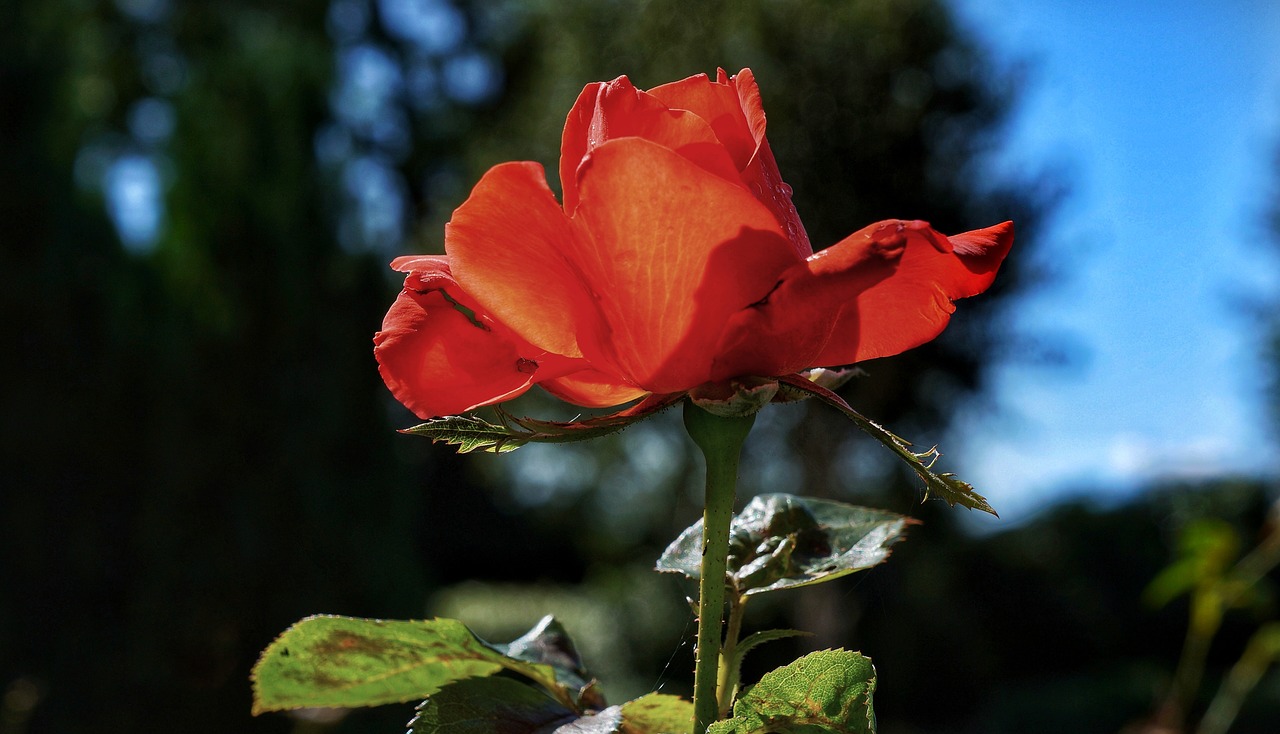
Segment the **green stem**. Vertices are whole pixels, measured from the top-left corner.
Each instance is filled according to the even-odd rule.
[[[718,714],[721,719],[727,717],[732,707],[735,692],[739,683],[739,665],[735,659],[737,644],[739,639],[746,598],[740,595],[736,588],[730,588],[729,615],[720,657],[720,669],[718,683]]]
[[[738,464],[742,445],[754,421],[754,414],[746,417],[724,417],[715,415],[686,400],[684,407],[684,421],[687,430],[704,455],[706,466],[706,493],[703,524],[703,545],[700,578],[698,628],[694,692],[695,723],[694,734],[703,734],[719,715],[717,690],[729,533],[735,497]]]

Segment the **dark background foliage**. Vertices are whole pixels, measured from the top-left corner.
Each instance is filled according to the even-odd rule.
[[[413,418],[390,399],[378,378],[368,342],[398,286],[384,264],[398,252],[440,250],[442,224],[486,167],[507,159],[537,159],[554,172],[563,115],[584,83],[626,73],[643,88],[698,72],[751,66],[761,82],[774,150],[817,247],[882,217],[927,218],[946,232],[1017,219],[1020,249],[1034,248],[1036,227],[1059,193],[1053,176],[989,182],[980,167],[1017,95],[1017,76],[989,65],[938,2],[646,2],[429,3],[439,14],[418,26],[395,13],[404,3],[354,0],[195,3],[2,0],[0,36],[0,301],[4,397],[0,431],[0,732],[309,730],[325,724],[278,715],[250,719],[248,673],[258,651],[289,623],[314,612],[405,618],[450,612],[501,638],[556,606],[622,695],[688,689],[691,623],[677,584],[643,570],[697,512],[697,466],[669,416],[589,446],[468,458],[393,432]],[[884,732],[1114,731],[1150,706],[1177,655],[1186,608],[1150,611],[1139,604],[1140,589],[1167,559],[1174,530],[1188,518],[1214,512],[1255,533],[1266,505],[1262,488],[1242,482],[1170,489],[1113,511],[1065,506],[1029,526],[979,540],[965,536],[944,506],[917,504],[918,490],[829,412],[806,405],[773,411],[756,430],[743,493],[786,490],[886,505],[926,520],[883,568],[755,609],[751,624],[790,624],[820,633],[808,646],[854,646],[874,656],[883,677],[876,697]],[[1036,281],[1014,257],[993,292],[966,304],[943,340],[875,365],[845,393],[859,409],[909,435],[938,437],[959,400],[980,397],[992,358],[1046,346],[1016,342],[1000,329],[1000,314]],[[160,183],[161,224],[138,237],[113,211],[109,172],[121,161],[141,161]],[[408,706],[358,712],[336,724],[340,731],[396,731],[408,717]],[[1262,731],[1280,707],[1274,676],[1246,710],[1238,731]],[[1232,620],[1212,661],[1220,669],[1242,645],[1250,620]],[[779,643],[751,661],[752,676],[800,651]],[[532,397],[529,410],[555,410]]]

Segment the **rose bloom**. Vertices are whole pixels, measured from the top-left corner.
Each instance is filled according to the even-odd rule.
[[[947,237],[920,221],[889,220],[870,225],[815,255],[765,137],[766,121],[754,76],[746,68],[733,77],[699,75],[641,92],[625,77],[586,86],[569,113],[563,135],[559,170],[564,203],[557,202],[538,163],[504,163],[488,170],[445,228],[445,255],[404,256],[391,265],[408,276],[374,341],[381,374],[395,396],[421,418],[453,415],[514,398],[536,384],[569,403],[591,407],[615,406],[649,394],[676,393],[742,376],[774,377],[896,354],[934,339],[948,323],[956,299],[978,294],[989,286],[1014,237],[1011,223]]]

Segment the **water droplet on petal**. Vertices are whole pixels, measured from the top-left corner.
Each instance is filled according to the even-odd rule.
[[[778,185],[777,189],[777,193],[785,197],[791,197],[793,194],[793,189],[790,185],[783,182]]]
[[[757,182],[753,182],[749,185],[754,195],[758,198],[762,197],[764,192],[762,186]]]

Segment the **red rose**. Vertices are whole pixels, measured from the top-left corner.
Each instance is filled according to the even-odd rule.
[[[626,77],[586,86],[565,121],[560,168],[564,203],[557,203],[538,164],[526,162],[505,163],[488,171],[446,227],[445,256],[398,257],[391,265],[409,276],[374,341],[381,374],[396,397],[422,418],[456,414],[513,398],[536,383],[570,403],[603,408],[649,394],[675,393],[738,376],[784,376],[810,367],[843,365],[898,353],[931,340],[944,329],[957,300],[987,289],[1013,240],[1011,222],[946,238],[921,221],[890,220],[871,225],[814,255],[765,137],[765,118],[753,75],[746,69],[734,77],[700,75],[645,91],[635,89]]]

